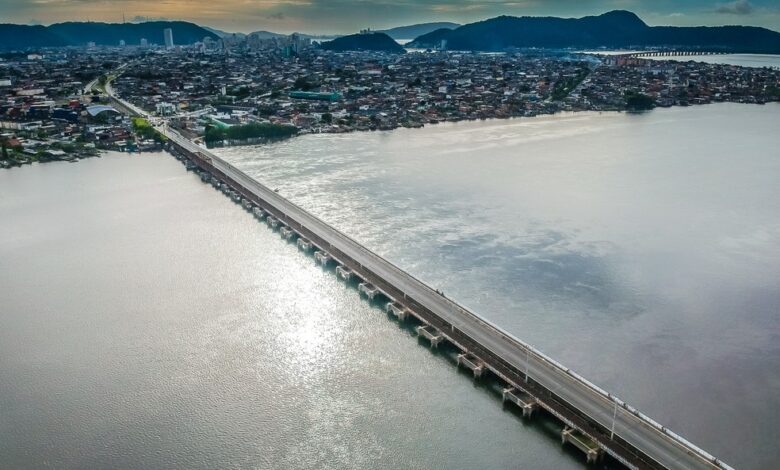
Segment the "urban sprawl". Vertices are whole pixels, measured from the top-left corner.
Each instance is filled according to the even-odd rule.
[[[412,51],[406,54],[324,51],[311,41],[294,36],[287,38],[205,41],[189,46],[152,45],[55,49],[0,55],[0,166],[7,167],[38,161],[71,160],[98,155],[100,150],[140,151],[159,149],[164,139],[143,119],[129,117],[111,97],[112,93],[176,127],[189,137],[212,146],[258,143],[305,133],[334,133],[416,127],[450,121],[536,116],[566,111],[637,111],[656,107],[685,106],[717,102],[764,103],[780,100],[780,70],[609,55],[599,56],[563,51],[516,51],[493,54],[450,51]]]

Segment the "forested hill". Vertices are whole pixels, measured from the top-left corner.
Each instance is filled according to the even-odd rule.
[[[405,53],[405,49],[389,36],[383,33],[374,32],[365,34],[356,34],[340,37],[328,42],[322,43],[321,47],[326,50],[339,51],[378,51],[392,53]]]
[[[592,16],[576,19],[549,17],[520,17],[502,16],[475,23],[468,24],[452,30],[441,29],[419,37],[407,46],[424,48],[440,46],[442,40],[447,40],[447,49],[464,50],[497,51],[512,48],[536,47],[541,48],[626,48],[671,47],[729,52],[762,53],[780,53],[780,33],[765,28],[744,26],[692,27],[649,26],[633,13],[626,11],[614,11],[598,16]]]
[[[193,23],[177,21],[156,21],[141,23],[118,23],[72,22],[54,24],[50,26],[33,26],[6,24],[0,24],[0,49],[9,50],[21,50],[29,48],[44,47],[83,46],[90,42],[100,45],[118,45],[122,39],[129,45],[139,45],[142,38],[147,40],[149,44],[164,44],[163,29],[172,28],[174,44],[187,45],[207,38],[218,39],[217,35]]]

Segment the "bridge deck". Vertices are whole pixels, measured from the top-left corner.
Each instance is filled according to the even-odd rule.
[[[544,355],[489,322],[452,301],[420,281],[216,156],[170,130],[161,129],[174,142],[211,171],[217,171],[230,180],[246,196],[256,196],[259,204],[307,238],[327,249],[330,256],[371,282],[395,301],[404,303],[414,310],[431,316],[430,321],[453,343],[473,352],[484,361],[487,368],[510,384],[534,397],[539,404],[564,422],[594,440],[606,452],[631,468],[707,469],[730,468],[661,427],[622,402],[616,401],[604,392]],[[531,384],[522,382],[526,369],[531,380]],[[614,440],[609,437],[614,415]]]
[[[452,343],[482,360],[487,368],[514,387],[534,398],[540,406],[593,441],[607,453],[630,468],[713,469],[732,469],[727,465],[668,430],[490,322],[457,304],[352,239],[255,180],[220,158],[165,127],[157,128],[203,168],[225,179],[246,197],[273,214],[316,246],[324,249],[339,262],[379,289],[393,301],[404,304],[421,319],[438,330]],[[130,113],[150,117],[146,112],[116,97],[109,82],[105,89],[111,97]]]

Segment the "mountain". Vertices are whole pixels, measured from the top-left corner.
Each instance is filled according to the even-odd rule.
[[[12,50],[39,47],[83,46],[90,42],[100,45],[118,45],[121,39],[129,45],[139,45],[142,38],[147,39],[149,43],[164,44],[163,30],[171,27],[175,44],[184,45],[191,44],[207,37],[219,39],[217,35],[193,23],[177,21],[156,21],[141,23],[117,23],[71,22],[55,24],[48,26],[33,26],[6,24],[0,24],[0,49]]]
[[[429,48],[439,46],[442,40],[447,40],[447,49],[492,51],[514,48],[536,47],[541,48],[626,48],[673,47],[714,50],[726,52],[780,53],[780,33],[763,28],[743,26],[691,27],[648,26],[632,12],[617,10],[600,15],[574,19],[550,17],[520,17],[502,16],[462,26],[453,30],[437,30],[414,39],[407,47]]]
[[[321,44],[321,49],[336,51],[379,51],[391,53],[398,53],[402,54],[406,52],[404,48],[389,36],[383,33],[374,32],[370,33],[365,33],[343,36]]]
[[[252,33],[249,35],[254,36],[260,39],[271,39],[276,38],[287,37],[288,35],[270,32],[268,31],[256,31]]]
[[[385,30],[377,31],[383,33],[384,33],[394,39],[410,39],[415,38],[439,29],[454,29],[462,25],[459,24],[448,22],[434,22],[430,23],[425,23],[406,26],[397,27]]]
[[[0,49],[5,50],[45,47],[60,47],[68,45],[64,39],[56,35],[44,26],[33,26],[10,24],[0,24]]]
[[[246,34],[238,32],[239,33],[233,33],[205,26],[201,26],[206,30],[217,35],[217,36],[221,38],[232,37],[234,36],[240,38],[245,38]]]

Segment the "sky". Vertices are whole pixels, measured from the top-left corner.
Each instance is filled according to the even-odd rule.
[[[233,32],[250,32],[260,30],[288,33],[296,31],[311,33],[351,33],[367,27],[377,29],[433,21],[471,22],[500,15],[578,17],[597,14],[616,9],[630,10],[636,13],[648,24],[681,26],[738,24],[761,26],[780,31],[780,0],[685,0],[681,1],[659,0],[0,0],[0,22],[27,24],[48,24],[65,21],[99,21],[112,22],[137,21],[159,19],[184,20]]]

